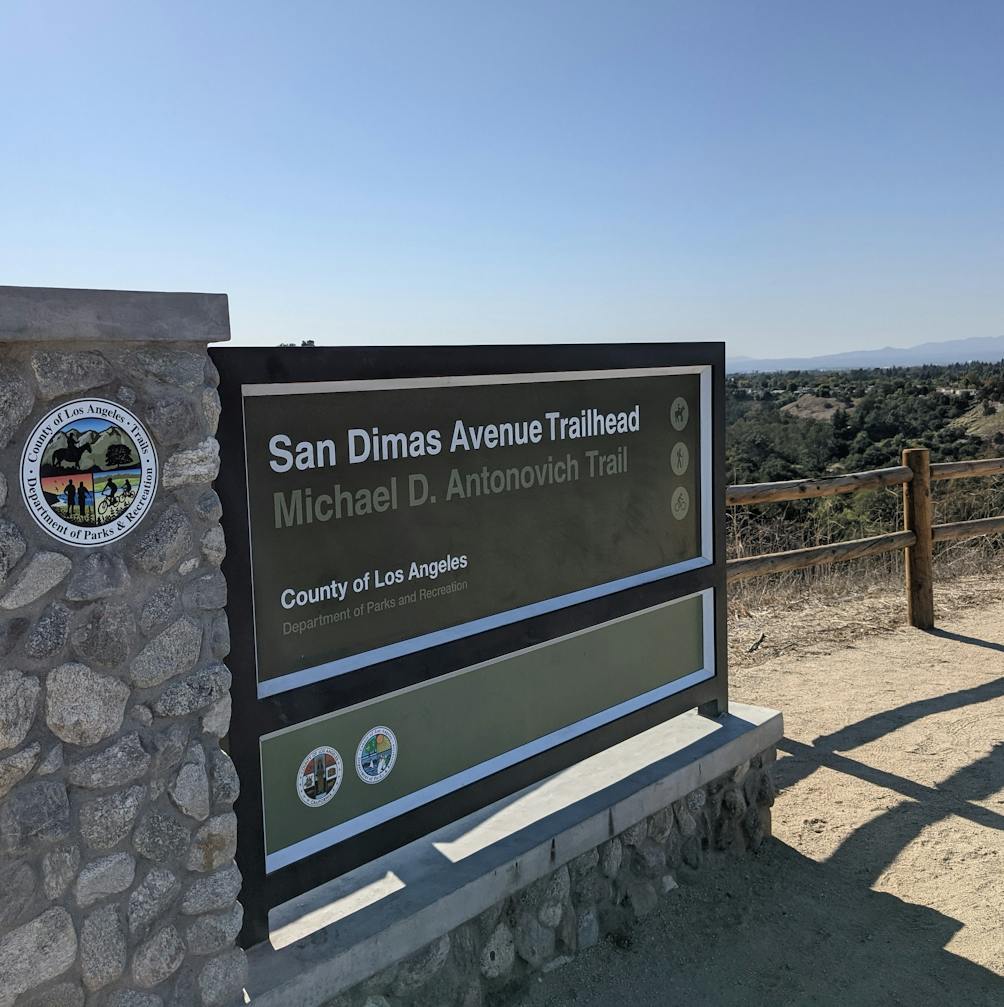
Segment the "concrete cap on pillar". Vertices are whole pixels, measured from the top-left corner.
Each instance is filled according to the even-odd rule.
[[[127,291],[7,286],[0,285],[0,342],[47,342],[77,340],[122,341],[222,342],[230,339],[229,308],[227,294],[176,292]]]

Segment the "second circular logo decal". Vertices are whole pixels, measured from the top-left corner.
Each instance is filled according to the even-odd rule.
[[[384,780],[394,768],[398,752],[398,741],[393,732],[385,726],[371,728],[362,738],[356,752],[356,772],[360,779],[366,784],[375,784]]]

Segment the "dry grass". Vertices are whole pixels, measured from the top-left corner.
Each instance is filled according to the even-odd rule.
[[[901,553],[893,553],[848,563],[741,581],[729,587],[729,636],[730,664],[735,668],[752,667],[778,655],[825,654],[852,644],[864,635],[889,631],[905,624],[906,612]],[[879,534],[902,527],[902,494],[898,487],[867,494],[817,500],[811,504],[777,505],[772,509],[733,508],[728,511],[727,552],[730,558],[786,551]],[[966,608],[991,604],[1004,598],[1004,534],[937,546],[935,552],[935,597],[937,617],[946,618]],[[962,521],[1004,514],[1004,478],[936,482],[933,488],[936,522]],[[852,500],[861,505],[859,511],[847,506]]]
[[[857,643],[863,637],[896,629],[905,624],[906,606],[900,558],[879,557],[888,561],[885,572],[873,561],[865,560],[802,575],[791,574],[740,582],[729,587],[729,665],[736,669],[753,667],[778,656],[824,655]],[[936,563],[935,594],[936,618],[943,619],[1004,600],[1004,570],[1001,563],[1002,553],[987,554],[976,548],[964,554],[958,543],[952,553],[940,555]]]
[[[982,403],[974,407],[956,421],[957,425],[974,435],[982,437],[989,441],[999,432],[1004,432],[1004,404],[995,401],[993,405],[995,412],[990,415],[986,415]]]
[[[798,418],[828,422],[832,421],[833,415],[838,409],[849,409],[844,404],[833,398],[827,398],[808,393],[800,396],[793,402],[781,407],[781,412]]]

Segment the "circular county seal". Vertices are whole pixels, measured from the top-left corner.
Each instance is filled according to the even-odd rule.
[[[102,545],[122,537],[135,528],[153,503],[158,481],[158,462],[152,440],[138,419],[125,407],[103,399],[84,399],[62,404],[41,419],[28,438],[21,456],[20,477],[23,498],[31,516],[48,534],[66,544],[84,547]]]
[[[301,802],[310,807],[320,807],[329,802],[336,794],[341,784],[343,776],[343,764],[341,756],[333,747],[321,746],[310,752],[301,763],[297,775],[297,793]]]
[[[371,728],[363,737],[356,751],[356,770],[359,777],[364,783],[375,784],[384,780],[391,772],[395,764],[398,751],[397,738],[389,728],[382,726]]]

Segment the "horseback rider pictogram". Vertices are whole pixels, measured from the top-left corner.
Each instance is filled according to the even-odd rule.
[[[53,452],[51,461],[54,466],[61,467],[68,464],[74,469],[78,468],[83,454],[91,452],[90,444],[78,445],[76,431],[68,430],[65,435],[67,442],[67,447],[57,449]]]

